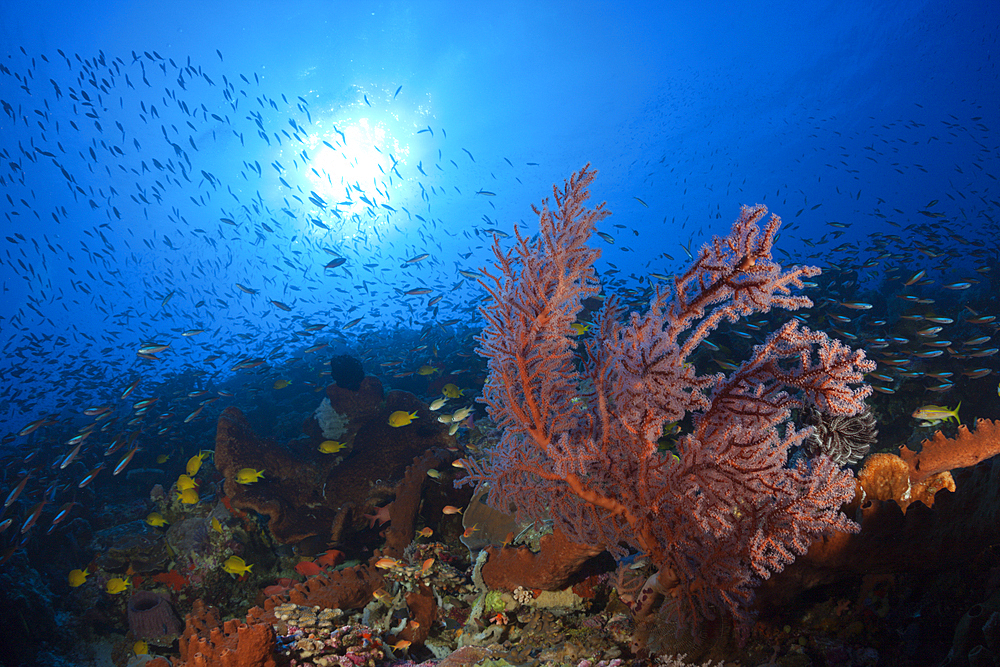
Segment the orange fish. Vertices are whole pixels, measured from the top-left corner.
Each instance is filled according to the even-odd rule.
[[[400,562],[396,559],[387,557],[383,557],[376,561],[375,566],[377,568],[386,569],[390,569],[395,568],[400,566]]]
[[[295,571],[305,576],[314,576],[321,573],[322,569],[314,562],[310,561],[302,561],[294,567]]]
[[[402,639],[395,644],[390,647],[393,649],[398,650],[402,649],[406,649],[410,646],[412,642],[408,640]]]
[[[345,555],[343,552],[336,550],[329,550],[315,559],[315,562],[321,566],[326,567],[334,567],[345,561]]]
[[[435,558],[428,558],[422,563],[421,572],[425,573],[432,567],[435,562]]]
[[[443,514],[450,515],[462,513],[461,509],[450,505],[446,505],[442,510]]]
[[[434,531],[429,527],[426,526],[415,534],[420,537],[428,538],[432,536]]]

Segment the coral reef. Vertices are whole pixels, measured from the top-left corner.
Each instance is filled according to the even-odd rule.
[[[390,526],[386,531],[386,541],[381,552],[398,558],[414,538],[416,517],[422,501],[421,491],[428,477],[427,473],[444,458],[442,451],[434,449],[418,456],[406,470],[401,481],[395,486],[395,498],[389,507]]]
[[[107,572],[123,573],[129,570],[134,573],[144,574],[158,572],[166,570],[171,559],[164,535],[141,521],[133,521],[111,527],[95,534],[91,550],[100,555],[97,562],[99,567]]]
[[[512,515],[490,507],[485,500],[488,490],[488,485],[481,485],[475,491],[462,516],[463,527],[467,532],[459,538],[468,549],[473,560],[478,555],[479,551],[488,546],[498,546],[512,543],[514,539],[524,527],[516,521]]]
[[[763,606],[779,606],[804,589],[839,581],[855,573],[927,572],[962,566],[966,567],[980,560],[1000,543],[1000,458],[994,458],[977,466],[951,471],[955,486],[955,492],[942,491],[935,496],[932,508],[922,503],[913,503],[904,511],[894,499],[882,500],[870,498],[856,509],[862,530],[856,534],[836,533],[814,541],[808,552],[783,572],[764,584],[761,602]],[[897,480],[895,493],[906,483]]]
[[[1000,420],[996,421],[981,419],[976,422],[975,429],[971,431],[965,425],[959,426],[956,438],[949,438],[941,431],[936,432],[931,438],[923,441],[920,450],[916,452],[906,447],[902,448],[900,455],[911,469],[911,479],[916,482],[937,473],[972,466],[1000,453]]]
[[[570,541],[563,531],[557,529],[551,534],[541,536],[539,553],[535,553],[528,547],[487,547],[489,558],[482,568],[483,579],[490,588],[512,591],[519,586],[526,589],[561,590],[571,583],[572,578],[588,560],[600,554],[606,549],[602,546],[584,545]]]
[[[178,562],[181,568],[186,569],[194,568],[201,559],[211,551],[211,539],[206,519],[202,516],[190,516],[177,521],[170,525],[166,532],[166,541],[177,556]]]
[[[292,603],[284,603],[277,606],[271,611],[281,634],[286,635],[298,630],[308,633],[313,632],[330,631],[335,627],[343,624],[345,614],[340,608],[322,608],[317,611],[316,607],[303,606]]]
[[[912,475],[913,471],[901,457],[886,453],[878,453],[867,458],[858,476],[858,482],[861,492],[850,505],[855,508],[860,503],[874,500],[883,501],[892,500],[905,512],[912,503],[919,502],[928,507],[932,507],[937,492],[944,489],[955,491],[956,487],[952,476],[949,471],[942,471],[929,476],[921,476],[915,480]]]
[[[324,633],[296,638],[291,648],[298,656],[291,664],[305,667],[374,667],[386,658],[386,649],[373,629],[363,626],[346,625],[335,629],[324,637]]]
[[[372,594],[384,584],[382,577],[372,568],[366,565],[360,565],[312,577],[301,583],[297,584],[285,594],[273,596],[264,601],[264,609],[270,612],[276,607],[287,602],[309,607],[351,609],[363,607],[372,598]]]

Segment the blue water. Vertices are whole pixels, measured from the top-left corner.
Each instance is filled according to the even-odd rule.
[[[159,400],[144,423],[146,465],[156,452],[151,436],[175,434],[200,404],[199,390],[222,397],[191,419],[208,433],[225,405],[251,406],[280,379],[320,386],[330,353],[353,353],[390,386],[425,364],[445,364],[438,350],[471,352],[484,293],[474,275],[490,261],[494,233],[508,248],[516,226],[530,236],[538,228],[530,207],[588,162],[599,171],[592,195],[614,213],[601,227],[599,272],[606,291],[638,294],[684,268],[703,243],[728,231],[742,204],[763,203],[785,220],[777,245],[778,260],[813,263],[842,278],[835,292],[813,291],[819,309],[897,291],[919,269],[935,282],[917,295],[936,300],[925,316],[1000,315],[996,294],[1000,100],[996,54],[1000,5],[982,2],[835,2],[420,3],[302,2],[3,3],[0,7],[0,205],[3,217],[0,244],[0,461],[4,462],[0,495],[5,497],[28,469],[54,470],[73,448],[64,441],[106,406],[123,425],[143,400]],[[995,340],[970,345],[984,355],[951,361],[952,382],[977,391],[976,417],[1000,416]],[[888,334],[905,308],[895,300],[844,326],[855,346]],[[890,391],[907,387],[912,405],[960,400],[927,378],[895,376]],[[86,442],[69,472],[78,477],[105,458],[111,434]],[[34,476],[12,511],[18,522],[46,490]],[[962,324],[955,340],[995,334],[994,327]],[[1,538],[4,552],[25,539],[12,529]],[[941,285],[968,281],[972,287],[942,291]]]
[[[832,261],[800,240],[822,238],[834,220],[851,226],[839,240],[864,244],[871,234],[929,221],[916,213],[934,198],[950,229],[972,238],[982,234],[995,206],[997,83],[995,55],[997,10],[984,3],[771,3],[757,7],[732,2],[710,11],[691,3],[478,6],[420,3],[159,4],[114,8],[86,3],[4,6],[0,33],[6,47],[0,90],[11,111],[2,115],[4,236],[0,421],[11,432],[62,407],[103,405],[138,376],[136,395],[152,396],[163,379],[187,369],[221,381],[241,359],[261,357],[280,347],[286,360],[306,347],[293,336],[308,324],[327,324],[309,343],[355,343],[357,334],[400,326],[417,328],[456,317],[471,323],[481,291],[457,270],[477,271],[488,259],[489,232],[534,225],[529,206],[588,160],[601,172],[593,194],[613,211],[600,269],[619,268],[621,277],[676,272],[711,234],[726,232],[741,203],[764,203],[787,220],[780,251]],[[156,363],[135,359],[143,342],[171,344]],[[348,259],[339,269],[322,268],[338,255]],[[406,297],[402,292],[423,286],[430,294]],[[318,193],[326,209],[309,202],[309,192]],[[363,316],[352,332],[340,328]]]

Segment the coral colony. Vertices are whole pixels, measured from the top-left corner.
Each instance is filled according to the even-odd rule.
[[[515,505],[519,519],[549,518],[575,542],[603,546],[620,558],[627,554],[624,544],[649,556],[657,570],[631,604],[639,617],[651,614],[661,594],[667,598],[663,613],[691,626],[722,611],[734,615],[745,634],[753,586],[803,553],[814,538],[830,531],[856,531],[858,527],[839,510],[855,493],[853,475],[824,454],[792,461],[790,454],[810,432],[791,421],[792,411],[810,406],[832,416],[858,414],[871,390],[861,379],[876,366],[863,354],[791,320],[772,333],[732,374],[699,374],[689,358],[724,319],[732,323],[751,314],[812,306],[808,298],[791,293],[820,270],[812,266],[783,269],[771,259],[771,247],[781,220],[774,215],[760,231],[765,206],[744,207],[728,236],[703,247],[695,263],[666,290],[658,290],[645,314],[632,313],[624,323],[618,300],[608,295],[592,332],[581,347],[570,334],[585,299],[601,291],[593,266],[600,252],[586,245],[597,224],[610,214],[603,206],[585,208],[595,173],[587,166],[554,191],[555,209],[542,201],[539,237],[531,240],[518,233],[515,249],[506,253],[495,243],[496,270],[483,281],[493,300],[482,310],[488,324],[477,340],[490,368],[482,399],[504,436],[485,461],[467,460],[470,475],[460,483],[489,483],[489,504],[498,509]],[[664,428],[691,414],[694,428],[678,440],[675,456],[657,450]]]

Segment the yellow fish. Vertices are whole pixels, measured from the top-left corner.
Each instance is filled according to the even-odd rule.
[[[186,464],[186,471],[188,476],[194,477],[200,469],[203,461],[211,452],[203,450],[196,455],[191,457]]]
[[[70,587],[75,588],[84,584],[89,574],[88,570],[73,569],[68,576],[68,583]]]
[[[167,524],[164,518],[160,513],[156,512],[151,512],[146,518],[146,523],[151,526],[156,527],[161,527]]]
[[[240,484],[246,485],[254,483],[264,477],[264,470],[258,471],[251,468],[243,468],[236,473],[235,481]]]
[[[118,576],[107,581],[105,589],[108,594],[119,594],[127,590],[127,589],[131,584],[130,577],[121,578]]]
[[[132,650],[135,655],[147,655],[149,651],[147,642],[140,640],[133,643]]]
[[[178,491],[178,496],[182,504],[194,505],[198,503],[200,499],[196,490],[192,488],[193,489],[186,489],[182,491]]]
[[[336,453],[345,448],[345,444],[337,441],[327,440],[321,443],[318,448],[318,451],[325,454],[331,454]]]
[[[592,328],[592,324],[587,322],[575,322],[571,324],[572,335],[580,336],[585,334]]]
[[[232,556],[224,562],[222,567],[224,571],[234,576],[240,576],[251,571],[253,566],[251,565],[247,565],[243,559],[237,556]]]
[[[156,460],[157,464],[163,465],[162,464],[169,460],[170,456],[165,454],[161,454],[157,456]]]
[[[417,370],[417,374],[423,376],[428,376],[440,372],[440,369],[433,367],[429,365],[423,365]]]
[[[405,411],[399,410],[401,411],[396,411],[391,414],[388,422],[391,427],[401,427],[410,424],[413,420],[417,418],[417,412],[408,413]]]
[[[957,423],[961,424],[958,414],[961,404],[961,400],[956,407],[952,411],[945,406],[926,405],[919,408],[912,413],[912,417],[926,421],[928,425],[933,425],[953,418]]]
[[[211,528],[220,534],[223,534],[223,530],[222,525],[217,518],[213,517],[211,521]]]
[[[277,390],[282,389],[290,385],[290,381],[286,379],[278,379],[273,384],[273,388]]]
[[[179,492],[184,491],[190,489],[196,489],[197,485],[193,478],[186,474],[181,474],[178,478],[176,485]]]
[[[442,389],[443,395],[449,398],[458,398],[463,395],[465,390],[461,389],[455,384],[450,383],[445,385]]]

